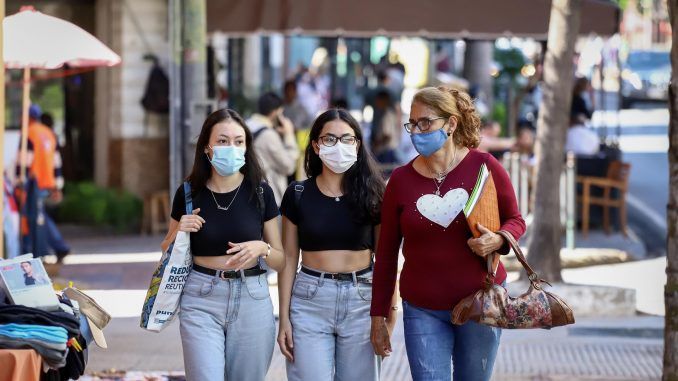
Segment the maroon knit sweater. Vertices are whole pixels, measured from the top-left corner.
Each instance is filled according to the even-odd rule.
[[[436,189],[434,180],[423,176],[414,170],[412,162],[394,171],[387,186],[382,206],[380,239],[378,243],[373,283],[372,316],[387,316],[390,310],[391,299],[395,286],[399,250],[402,242],[402,249],[405,260],[400,279],[400,293],[403,300],[420,307],[436,310],[450,310],[462,299],[480,289],[487,272],[486,262],[470,250],[467,241],[472,235],[463,212],[459,213],[449,226],[445,228],[426,218],[417,208],[417,199],[426,194],[433,194]],[[500,163],[489,154],[472,149],[450,173],[440,187],[441,196],[456,188],[462,188],[470,194],[475,184],[482,163],[486,163],[496,185],[501,223],[501,229],[510,232],[517,240],[525,232],[525,223],[519,212],[514,191],[507,173]],[[500,285],[506,278],[506,270],[500,264],[495,281]],[[509,249],[506,243],[499,252],[506,254]]]

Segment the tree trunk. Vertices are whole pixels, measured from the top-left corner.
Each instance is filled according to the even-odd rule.
[[[547,49],[544,64],[544,88],[542,106],[539,114],[536,150],[537,162],[536,175],[534,179],[535,199],[535,209],[528,250],[531,264],[544,279],[551,281],[562,281],[560,260],[561,232],[559,198],[559,183],[564,161],[564,148],[569,119],[573,78],[573,57],[575,42],[579,31],[581,0],[552,0]]]
[[[669,150],[668,154],[669,166],[669,196],[667,214],[668,235],[667,240],[667,283],[665,287],[665,304],[666,312],[665,317],[664,362],[663,381],[678,381],[678,97],[678,78],[678,48],[675,43],[678,39],[678,0],[668,0],[668,7],[672,29],[673,41],[671,53],[672,73],[669,88],[669,112],[670,116],[669,127]]]
[[[494,100],[493,85],[493,78],[489,75],[493,58],[494,48],[494,41],[479,41],[467,40],[464,61],[464,65],[463,76],[468,80],[471,85],[477,85],[482,93],[488,107],[489,115],[492,115],[493,104]]]

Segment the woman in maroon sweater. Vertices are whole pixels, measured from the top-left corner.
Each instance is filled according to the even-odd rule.
[[[515,194],[505,169],[491,155],[478,151],[480,119],[469,96],[456,90],[440,87],[422,89],[415,96],[411,107],[410,120],[405,126],[419,155],[412,162],[393,171],[384,196],[381,219],[382,224],[374,271],[373,296],[371,308],[373,345],[377,354],[388,355],[391,349],[385,318],[393,308],[391,300],[395,286],[399,251],[401,247],[405,260],[401,275],[400,290],[403,299],[405,342],[413,380],[451,380],[451,361],[454,366],[454,380],[490,380],[499,342],[500,329],[469,322],[459,327],[450,323],[450,311],[461,299],[480,289],[486,274],[485,256],[493,252],[508,253],[508,246],[501,236],[480,226],[483,236],[473,239],[462,209],[475,184],[481,165],[486,163],[496,185],[502,230],[508,231],[517,239],[525,232],[525,224],[518,210]],[[497,284],[504,284],[506,277],[505,268],[500,264],[496,278]]]

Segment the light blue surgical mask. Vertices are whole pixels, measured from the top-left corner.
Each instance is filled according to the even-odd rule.
[[[228,146],[219,146],[215,147],[210,147],[213,153],[212,158],[210,161],[212,165],[219,175],[224,176],[229,176],[239,171],[245,164],[245,151],[242,147]]]
[[[417,152],[427,158],[437,151],[442,148],[448,138],[448,135],[444,128],[433,131],[414,134],[410,135],[411,140]]]

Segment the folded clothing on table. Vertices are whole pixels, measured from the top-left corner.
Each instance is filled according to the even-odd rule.
[[[0,336],[2,336],[14,339],[25,339],[45,341],[46,342],[59,344],[63,343],[64,345],[68,340],[68,335],[67,330],[61,327],[10,323],[11,324],[0,324]]]
[[[0,324],[7,324],[11,323],[47,326],[54,326],[64,328],[67,332],[69,337],[74,337],[78,335],[80,331],[80,323],[79,318],[66,312],[50,312],[21,305],[0,305]]]

